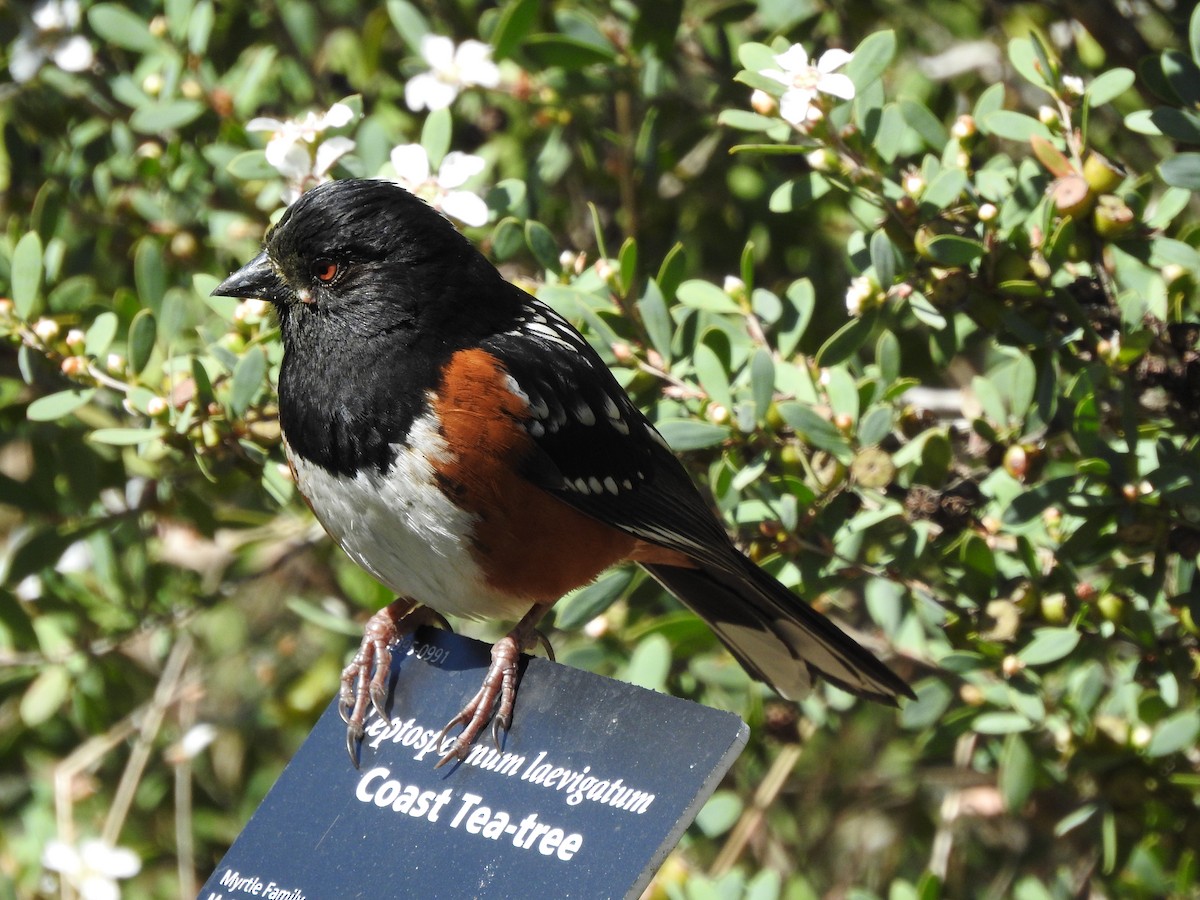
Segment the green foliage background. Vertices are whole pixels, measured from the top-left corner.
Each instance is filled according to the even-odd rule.
[[[68,73],[48,58],[31,80],[0,84],[0,537],[0,897],[59,892],[40,862],[47,841],[99,836],[137,852],[143,871],[122,886],[130,898],[194,894],[329,700],[362,618],[391,598],[333,549],[296,496],[282,465],[272,388],[280,351],[272,321],[251,307],[208,297],[217,279],[253,255],[285,188],[246,122],[259,115],[294,119],[348,97],[356,146],[333,175],[379,175],[394,145],[420,141],[436,163],[451,149],[481,154],[491,223],[467,231],[504,270],[577,322],[686,460],[748,552],[878,650],[918,691],[899,712],[866,705],[825,686],[794,708],[748,680],[703,627],[632,570],[613,571],[558,606],[560,660],[740,713],[753,726],[752,744],[654,883],[656,898],[1199,896],[1200,784],[1196,557],[1200,547],[1198,312],[1200,145],[1200,18],[1184,7],[1070,2],[704,2],[410,2],[144,0],[85,4],[78,29],[96,51],[91,67]],[[411,113],[402,96],[425,33],[489,41],[505,75],[500,88],[465,90],[448,112]],[[773,109],[780,84],[760,74],[793,42],[852,50],[853,102],[826,102],[824,118],[800,130]],[[32,32],[27,8],[0,6],[0,54],[31,34],[49,54],[64,34]],[[213,742],[197,751],[182,739],[200,722],[216,727]]]

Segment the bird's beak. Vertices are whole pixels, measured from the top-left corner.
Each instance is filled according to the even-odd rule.
[[[241,298],[255,298],[264,299],[277,304],[285,303],[292,293],[271,262],[265,250],[232,274],[213,290],[212,295]]]

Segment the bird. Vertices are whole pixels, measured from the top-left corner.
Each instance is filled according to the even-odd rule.
[[[550,307],[507,280],[444,215],[395,182],[383,179],[339,179],[317,186],[295,200],[266,234],[261,252],[218,285],[213,295],[268,300],[276,311],[284,350],[276,389],[283,446],[297,489],[327,532],[349,557],[397,596],[367,621],[361,646],[342,674],[339,700],[352,762],[372,704],[382,716],[393,644],[418,625],[450,616],[518,623],[494,645],[483,684],[441,732],[439,765],[461,758],[491,720],[494,737],[511,727],[521,654],[538,643],[537,625],[558,599],[618,563],[634,561],[707,624],[744,669],[788,700],[803,697],[816,675],[855,695],[894,706],[914,692],[891,669],[740,551],[671,449],[580,332]]]

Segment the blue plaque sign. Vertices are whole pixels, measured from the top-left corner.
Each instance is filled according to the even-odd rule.
[[[323,900],[327,898],[430,897],[637,898],[745,745],[749,729],[736,716],[537,658],[526,658],[511,728],[497,749],[486,731],[462,761],[438,768],[437,733],[479,686],[490,659],[487,645],[435,629],[421,628],[394,653],[388,717],[370,714],[356,770],[346,754],[344,725],[333,702],[200,892],[200,900]]]

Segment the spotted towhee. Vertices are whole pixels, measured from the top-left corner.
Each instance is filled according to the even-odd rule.
[[[369,621],[360,651],[343,676],[342,701],[352,759],[369,701],[382,708],[392,641],[432,611],[477,619],[519,619],[519,624],[492,648],[492,665],[479,691],[446,727],[464,726],[442,761],[464,754],[495,711],[495,725],[509,727],[520,653],[534,644],[537,623],[557,599],[621,560],[635,561],[706,622],[747,671],[789,699],[804,694],[814,673],[853,693],[890,704],[912,690],[882,663],[739,552],[663,439],[632,403],[595,351],[571,325],[543,303],[511,284],[442,216],[400,186],[383,180],[343,180],[317,187],[296,200],[266,237],[265,250],[217,287],[215,295],[268,299],[277,309],[285,350],[278,385],[280,419],[288,458],[299,490],[328,532],[355,561],[399,596]]]

